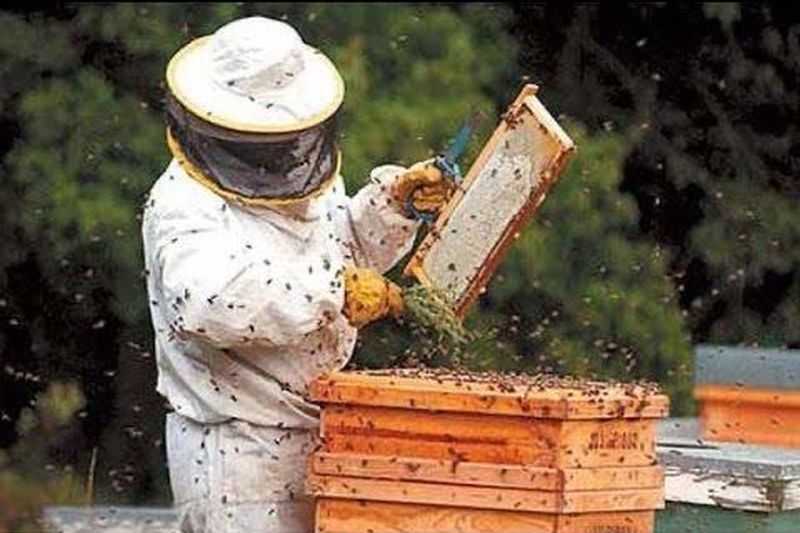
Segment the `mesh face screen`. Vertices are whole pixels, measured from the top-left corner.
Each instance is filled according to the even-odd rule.
[[[248,134],[224,129],[194,116],[172,96],[167,94],[167,120],[170,130],[190,161],[221,188],[247,198],[283,199],[304,197],[318,189],[336,170],[338,147],[338,114],[315,126],[296,132],[273,134]]]

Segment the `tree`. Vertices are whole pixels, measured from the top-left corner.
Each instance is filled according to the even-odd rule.
[[[622,187],[638,200],[641,229],[657,241],[670,257],[670,268],[694,341],[783,345],[797,342],[798,288],[800,205],[798,199],[796,126],[791,118],[797,115],[800,101],[795,87],[800,66],[796,61],[800,48],[800,12],[795,5],[720,3],[692,4],[642,4],[584,5],[563,9],[552,6],[526,6],[518,8],[516,22],[524,50],[523,67],[540,78],[566,112],[597,130],[636,127],[644,133],[627,156]]]

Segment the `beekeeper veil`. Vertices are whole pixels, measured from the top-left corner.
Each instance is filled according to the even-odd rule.
[[[286,23],[261,17],[250,17],[229,23],[210,36],[202,37],[189,43],[174,56],[167,69],[168,94],[166,99],[168,142],[173,153],[190,175],[223,196],[246,202],[285,203],[309,198],[330,183],[339,171],[338,114],[344,91],[342,79],[333,65],[322,53],[305,44],[295,30]]]

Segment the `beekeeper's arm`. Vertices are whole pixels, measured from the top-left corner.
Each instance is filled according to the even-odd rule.
[[[153,254],[161,277],[162,294],[158,305],[164,305],[173,331],[178,336],[199,336],[219,347],[244,344],[256,340],[277,345],[290,344],[329,323],[340,313],[344,303],[344,283],[330,285],[329,281],[310,283],[313,276],[327,276],[333,280],[343,278],[344,273],[315,268],[309,275],[309,257],[291,257],[269,248],[269,239],[249,240],[234,228],[225,224],[219,207],[204,210],[161,210]]]
[[[408,217],[405,211],[406,200],[410,199],[418,211],[437,212],[450,196],[452,190],[448,182],[443,179],[441,173],[428,162],[421,162],[408,169],[395,165],[386,165],[375,168],[371,173],[369,181],[353,198],[346,198],[342,182],[336,184],[338,208],[337,217],[350,237],[348,244],[355,263],[358,267],[370,268],[382,273],[386,272],[411,250],[420,222]]]

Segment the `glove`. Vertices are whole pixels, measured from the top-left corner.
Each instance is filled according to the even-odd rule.
[[[422,212],[437,213],[452,195],[454,188],[453,183],[445,178],[440,170],[434,166],[431,159],[414,165],[406,172],[398,176],[393,185],[391,191],[392,196],[404,209],[409,196],[415,209]]]
[[[365,268],[345,267],[345,303],[343,312],[353,326],[359,328],[373,321],[389,315],[398,316],[403,313],[404,305],[400,288],[374,270]]]

